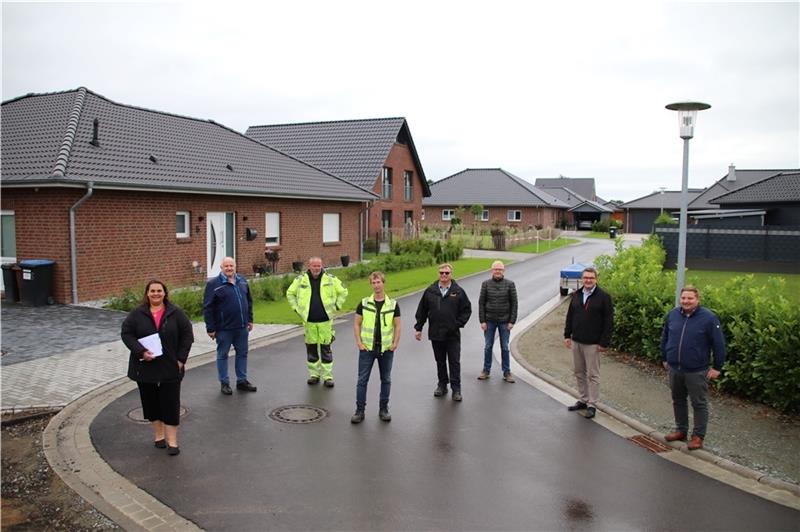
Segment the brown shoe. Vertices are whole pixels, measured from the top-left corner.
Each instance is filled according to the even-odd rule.
[[[476,378],[479,380],[487,380],[490,376],[490,374],[489,373],[485,371],[481,371],[480,375]]]
[[[515,379],[512,373],[511,372],[507,372],[504,376],[503,379],[505,382],[510,383],[514,383],[515,381]]]
[[[703,448],[703,438],[699,437],[700,436],[693,435],[690,440],[687,446],[688,450],[698,450]]]
[[[680,441],[686,441],[687,435],[685,432],[676,430],[665,435],[665,439],[667,442]]]

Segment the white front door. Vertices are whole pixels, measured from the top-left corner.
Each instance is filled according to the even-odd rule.
[[[16,246],[15,223],[15,215],[14,211],[8,211],[4,210],[0,212],[0,263],[4,264],[16,262]],[[3,283],[2,276],[0,276],[0,289],[5,290]]]
[[[211,278],[216,276],[220,273],[222,260],[227,256],[234,256],[234,213],[218,212],[209,212],[207,215],[207,277]]]

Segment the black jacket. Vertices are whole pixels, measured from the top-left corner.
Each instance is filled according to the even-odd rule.
[[[134,381],[149,383],[179,381],[184,374],[178,368],[177,361],[186,362],[194,339],[191,322],[182,310],[171,303],[167,303],[164,314],[161,319],[160,328],[156,332],[156,326],[147,304],[141,305],[130,312],[122,324],[121,338],[130,351],[128,377]],[[140,360],[145,349],[137,340],[150,335],[158,332],[164,353],[150,362]]]
[[[516,323],[518,306],[517,294],[514,282],[504,278],[497,280],[493,278],[483,281],[481,288],[479,299],[479,322],[484,323],[488,321]]]
[[[460,338],[460,328],[464,327],[469,320],[472,311],[470,302],[466,293],[455,281],[451,281],[451,286],[445,297],[442,297],[439,287],[438,280],[426,289],[423,293],[415,315],[416,321],[415,330],[421,331],[427,319],[428,323],[428,336],[429,340],[442,341],[452,337]]]
[[[592,345],[596,344],[602,347],[606,347],[610,345],[613,327],[613,315],[614,311],[611,297],[597,285],[592,294],[588,297],[585,306],[583,302],[583,292],[582,288],[575,291],[572,295],[566,318],[564,337],[569,338],[579,343]]]

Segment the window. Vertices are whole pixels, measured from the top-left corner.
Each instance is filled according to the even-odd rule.
[[[382,199],[392,199],[392,169],[384,167],[383,169],[382,190]]]
[[[176,238],[188,238],[190,235],[190,213],[186,211],[177,211],[176,214]]]
[[[407,211],[404,211],[404,225],[409,225],[413,224],[413,211],[409,210],[405,210]]]
[[[442,220],[445,221],[449,221],[453,218],[455,218],[455,211],[452,209],[443,209],[442,212]]]
[[[265,246],[276,246],[280,245],[280,213],[274,212],[269,212],[265,214]]]
[[[323,213],[323,243],[336,243],[340,241],[340,213]]]
[[[425,220],[425,208],[421,209],[420,219],[423,221]]]
[[[405,170],[404,173],[404,201],[413,201],[413,172]]]
[[[507,221],[521,221],[521,211],[517,210],[508,210],[507,213]]]
[[[2,211],[0,214],[0,227],[1,231],[0,242],[0,256],[2,256],[3,262],[13,262],[16,258],[15,214],[14,211]]]
[[[481,214],[480,214],[475,215],[476,222],[477,221],[488,221],[489,219],[489,211],[487,210],[483,210]]]

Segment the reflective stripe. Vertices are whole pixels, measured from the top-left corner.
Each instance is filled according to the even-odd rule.
[[[361,338],[363,344],[370,350],[374,348],[374,335],[376,315],[376,307],[374,299],[374,294],[370,296],[362,299],[362,311]],[[396,301],[386,296],[386,298],[380,312],[381,348],[381,352],[389,350],[393,342],[394,332],[394,316],[396,305]]]

